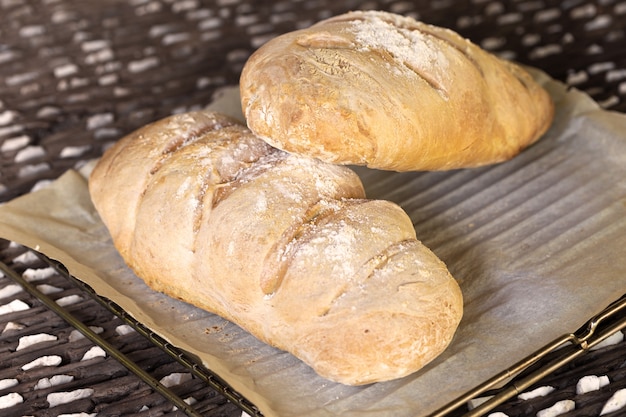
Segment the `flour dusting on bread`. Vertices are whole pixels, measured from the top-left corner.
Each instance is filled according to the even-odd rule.
[[[364,52],[371,51],[390,54],[400,65],[393,68],[407,69],[416,73],[421,77],[426,79],[435,88],[443,93],[443,97],[447,99],[446,85],[450,85],[448,71],[449,63],[438,42],[442,42],[427,33],[420,31],[417,22],[406,19],[396,19],[391,22],[376,15],[372,16],[365,15],[363,20],[355,19],[350,28],[354,33],[355,39],[359,49]]]

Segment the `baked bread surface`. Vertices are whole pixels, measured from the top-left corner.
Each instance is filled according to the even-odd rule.
[[[244,66],[240,81],[243,113],[251,130],[270,144],[286,151],[318,158],[331,163],[361,165],[380,169],[401,171],[424,170],[442,170],[481,166],[509,159],[534,142],[548,129],[553,117],[553,105],[547,92],[523,69],[514,63],[497,58],[454,32],[391,13],[375,11],[357,11],[327,19],[308,28],[284,34],[269,41],[255,52]]]
[[[132,270],[154,289],[217,314],[241,326],[262,341],[296,355],[324,377],[344,384],[357,385],[397,378],[413,373],[440,354],[450,342],[462,316],[462,294],[443,262],[417,240],[411,220],[401,208],[391,202],[366,199],[358,176],[347,168],[293,155],[274,149],[243,126],[222,115],[205,111],[173,116],[144,127],[119,141],[105,153],[90,176],[89,187],[93,202],[111,234],[115,247]]]

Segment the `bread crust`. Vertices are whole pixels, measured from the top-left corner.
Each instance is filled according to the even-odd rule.
[[[243,113],[251,130],[274,147],[338,164],[364,165],[374,168],[399,171],[440,170],[474,167],[508,160],[534,142],[548,129],[553,117],[553,105],[547,92],[520,66],[498,58],[450,30],[433,26],[391,13],[374,11],[357,11],[330,18],[308,28],[284,34],[269,41],[250,57],[243,69],[240,81]]]
[[[348,168],[294,155],[273,148],[228,117],[205,111],[173,116],[147,126],[123,138],[105,153],[90,176],[89,187],[92,199],[120,254],[132,270],[153,289],[227,318],[266,343],[295,354],[325,378],[346,384],[357,385],[397,378],[413,373],[438,356],[451,341],[462,315],[462,294],[443,262],[416,239],[412,222],[403,210],[391,202],[366,199],[359,177]]]

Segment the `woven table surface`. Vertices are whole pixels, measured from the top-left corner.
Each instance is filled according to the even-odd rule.
[[[485,0],[376,1],[338,0],[293,1],[211,0],[0,0],[0,203],[22,195],[100,155],[112,143],[138,127],[173,113],[205,107],[219,88],[237,84],[241,69],[249,55],[269,38],[353,9],[378,9],[409,15],[431,24],[448,27],[497,55],[539,68],[557,80],[588,93],[604,109],[626,113],[626,1],[546,0],[493,1]],[[174,404],[123,366],[31,295],[20,289],[6,274],[0,276],[0,416],[42,416],[83,413],[90,415],[185,415]],[[19,275],[40,286],[95,332],[206,416],[241,416],[241,403],[189,373],[185,367],[103,307],[33,253],[10,242],[0,241],[0,260]],[[597,416],[610,398],[626,386],[626,344],[620,342],[593,352],[546,377],[538,386],[550,385],[556,389],[551,394],[529,400],[511,399],[497,409],[501,416],[530,416],[563,400],[574,400],[577,408],[564,416]],[[592,392],[578,394],[575,387],[582,377],[606,375],[610,383]],[[55,362],[54,366],[25,367],[41,358]],[[75,394],[71,401],[54,395],[59,392]],[[35,344],[22,347],[30,335]]]

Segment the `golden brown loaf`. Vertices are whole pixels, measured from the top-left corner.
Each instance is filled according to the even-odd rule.
[[[250,130],[272,145],[290,152],[319,158],[332,163],[364,165],[374,168],[399,171],[422,170],[440,170],[479,166],[509,159],[539,138],[548,128],[553,117],[553,106],[548,94],[519,66],[496,57],[450,30],[428,25],[409,18],[385,12],[359,11],[333,17],[307,28],[282,35],[270,40],[252,55],[244,67],[240,81],[242,108]]]
[[[357,175],[349,169],[285,153],[266,144],[241,125],[224,116],[208,112],[197,112],[169,117],[128,135],[106,152],[91,175],[89,184],[93,202],[111,233],[114,244],[128,265],[152,288],[225,317],[267,343],[294,354],[326,378],[346,384],[362,384],[401,377],[414,372],[440,354],[450,342],[462,316],[462,295],[443,262],[416,239],[412,222],[402,209],[390,202],[365,199],[362,185]]]

